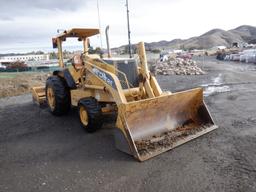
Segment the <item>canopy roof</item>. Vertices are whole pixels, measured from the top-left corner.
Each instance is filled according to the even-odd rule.
[[[81,28],[74,28],[69,30],[66,31],[66,30],[62,33],[57,36],[57,38],[76,37],[81,38],[83,38],[89,37],[99,34],[99,29],[95,29]]]

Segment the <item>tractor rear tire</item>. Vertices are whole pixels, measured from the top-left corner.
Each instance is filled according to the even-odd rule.
[[[50,109],[50,110],[53,115],[60,116],[68,113],[70,109],[71,106],[70,91],[65,82],[65,80],[57,76],[52,76],[48,78],[46,82],[46,97],[47,103]]]
[[[84,98],[79,101],[78,105],[78,109],[80,120],[81,125],[84,129],[86,131],[90,133],[94,132],[102,127],[103,121],[103,117],[102,113],[101,106],[96,99],[92,97],[87,97],[89,98]]]

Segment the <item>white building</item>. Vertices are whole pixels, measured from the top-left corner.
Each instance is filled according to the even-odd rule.
[[[0,57],[0,63],[7,63],[19,61],[49,61],[50,57],[49,59],[49,54],[42,54],[38,55],[26,55],[10,56],[6,56]]]
[[[216,46],[211,49],[213,50],[223,50],[227,48],[228,47],[221,45],[223,46]]]
[[[173,53],[178,54],[182,53],[184,51],[180,49],[181,50],[173,50]]]

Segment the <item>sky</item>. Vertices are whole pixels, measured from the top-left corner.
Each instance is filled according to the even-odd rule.
[[[185,39],[194,36],[198,36],[214,28],[220,28],[226,30],[232,29],[242,25],[249,25],[256,26],[255,14],[256,0],[250,0],[176,0],[129,0],[130,17],[131,37],[132,44],[140,41],[153,42],[163,40],[170,40],[178,38]],[[89,28],[98,28],[99,24],[97,8],[97,0],[4,0],[0,0],[0,53],[9,52],[21,52],[21,50],[34,50],[42,48],[46,48],[51,49],[51,38],[57,34],[57,29],[66,29],[78,27]],[[127,35],[126,4],[125,0],[98,0],[100,13],[100,23],[102,34],[91,39],[91,43],[94,47],[101,46],[101,38],[103,43],[103,47],[106,47],[104,30],[108,24],[110,27],[110,47],[116,47],[128,43]],[[65,45],[75,45],[80,43],[75,41],[71,41]]]

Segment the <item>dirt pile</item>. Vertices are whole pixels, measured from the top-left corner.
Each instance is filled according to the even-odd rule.
[[[196,62],[190,59],[174,58],[170,58],[166,61],[160,62],[161,61],[156,62],[152,67],[152,71],[156,74],[163,75],[201,75],[206,73],[203,70],[197,66]]]
[[[3,73],[5,74],[0,74],[0,98],[4,97],[20,95],[21,94],[29,93],[32,86],[40,86],[44,85],[48,75],[47,73],[29,73],[11,74]]]

